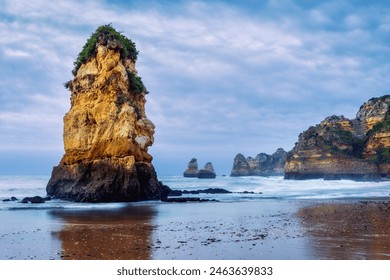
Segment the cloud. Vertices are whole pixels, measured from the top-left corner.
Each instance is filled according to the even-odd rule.
[[[315,9],[309,12],[310,19],[314,22],[322,25],[331,23],[332,22],[331,19],[320,10]]]
[[[12,49],[4,48],[4,54],[9,57],[25,58],[30,56],[30,54],[22,50],[18,50]]]
[[[216,158],[225,167],[239,151],[252,156],[262,151],[272,153],[277,147],[292,148],[300,132],[329,115],[340,113],[352,118],[361,103],[373,96],[388,93],[389,53],[387,34],[390,24],[388,8],[374,2],[363,7],[338,1],[318,1],[309,4],[297,1],[271,1],[259,3],[212,1],[172,1],[165,3],[138,1],[125,2],[98,1],[3,1],[1,5],[0,36],[6,39],[0,41],[0,74],[7,79],[1,79],[0,111],[1,145],[9,150],[32,149],[48,147],[62,156],[62,118],[69,107],[69,93],[61,85],[71,78],[73,62],[86,40],[98,25],[109,23],[132,39],[140,52],[137,69],[150,93],[147,97],[147,115],[156,125],[156,141],[151,150],[159,166],[170,166],[177,158],[185,157],[184,163],[197,154]]]

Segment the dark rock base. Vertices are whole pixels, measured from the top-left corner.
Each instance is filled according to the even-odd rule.
[[[198,177],[198,173],[194,173],[184,172],[183,175],[183,177],[192,178],[197,178]]]
[[[197,177],[200,179],[214,179],[216,178],[216,174],[214,172],[207,170],[201,169],[198,174]]]
[[[153,166],[147,163],[136,163],[129,169],[119,164],[113,164],[108,160],[99,160],[99,161],[67,165],[61,164],[53,168],[52,176],[46,188],[47,194],[55,198],[79,202],[125,202],[147,200],[158,200],[167,196],[169,189],[157,180],[157,176]]]
[[[45,203],[46,201],[50,201],[52,197],[48,196],[44,198],[43,198],[39,196],[35,196],[33,197],[26,197],[22,199],[21,203],[29,203],[36,204]]]

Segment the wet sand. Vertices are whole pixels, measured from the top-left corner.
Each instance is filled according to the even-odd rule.
[[[61,259],[72,260],[70,259],[79,260],[85,259],[94,260],[117,260],[121,259],[144,260],[150,258],[150,234],[153,228],[151,220],[155,211],[151,208],[146,206],[144,207],[125,207],[120,209],[102,210],[66,211],[56,210],[49,213],[56,219],[64,221],[63,227],[58,231],[53,232],[53,236],[61,241]]]
[[[38,208],[6,210],[0,211],[0,218],[2,225],[0,232],[0,259],[6,260],[11,259],[28,260],[32,259],[49,260],[53,259],[78,260],[91,260],[150,259],[150,233],[152,229],[151,217],[155,214],[153,209],[147,206],[141,207],[125,206],[118,209],[62,209]]]
[[[265,201],[222,203],[186,204],[181,206],[179,211],[170,205],[161,205],[157,222],[157,229],[153,233],[153,245],[152,258],[157,259],[290,259],[308,259],[311,255],[305,246],[305,239],[298,220],[293,216],[301,205],[296,202],[263,200]]]
[[[55,259],[60,259],[61,249],[61,241],[52,237],[52,232],[60,229],[62,225],[52,221],[48,215],[48,210],[44,209],[34,210],[36,209],[26,209],[24,210],[0,210],[0,260],[7,260],[13,259],[20,260],[25,260],[40,259],[44,260]]]
[[[390,259],[390,201],[359,201],[352,203],[350,201],[338,202],[329,203],[321,203],[308,207],[299,210],[298,215],[302,222],[306,235],[310,237],[310,246],[316,249],[315,254],[315,259]]]
[[[312,259],[390,259],[390,202],[382,201],[335,201],[331,202],[319,201],[300,201],[264,200],[260,201],[234,202],[180,203],[125,204],[121,207],[112,209],[53,209],[48,208],[8,210],[0,210],[0,220],[2,224],[0,231],[0,259],[141,259],[295,259],[299,260]]]

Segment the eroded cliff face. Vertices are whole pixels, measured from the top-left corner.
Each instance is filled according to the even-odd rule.
[[[284,167],[287,154],[282,148],[278,148],[276,152],[271,155],[264,153],[260,153],[254,158],[250,157],[246,158],[240,153],[234,159],[232,171],[230,176],[236,177],[239,176],[280,176],[284,174]]]
[[[384,96],[377,98],[373,98],[362,105],[357,114],[355,119],[350,120],[342,116],[332,116],[327,118],[319,124],[310,128],[299,135],[299,139],[292,151],[288,154],[285,167],[285,178],[290,179],[307,179],[314,178],[337,179],[345,178],[359,180],[367,180],[388,179],[390,175],[390,115],[389,110],[390,100],[390,96]]]
[[[160,199],[162,192],[162,184],[157,181],[157,177],[152,162],[152,157],[148,152],[148,147],[152,145],[154,140],[154,125],[145,115],[146,90],[137,74],[134,60],[121,55],[122,46],[114,39],[103,40],[99,39],[94,54],[78,68],[73,80],[67,83],[71,93],[71,108],[64,118],[64,145],[65,153],[58,166],[54,167],[51,178],[47,186],[47,191],[49,195],[63,199],[90,202],[115,201],[132,201],[148,199]]]

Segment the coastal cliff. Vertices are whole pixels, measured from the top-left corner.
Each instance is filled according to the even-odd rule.
[[[292,151],[288,154],[285,167],[285,179],[310,179],[314,178],[368,180],[390,179],[390,95],[386,95],[378,98],[372,98],[362,105],[356,115],[356,118],[351,120],[342,116],[334,116],[328,117],[319,124],[311,127],[299,135],[298,141]]]
[[[237,154],[234,160],[232,171],[230,176],[234,177],[241,176],[282,176],[284,173],[284,167],[287,154],[282,148],[278,148],[276,152],[271,155],[264,153],[260,153],[254,158],[251,157],[245,158],[241,153]]]
[[[136,71],[135,64],[138,53],[133,42],[122,35],[109,25],[105,25],[98,28],[92,35],[77,58],[73,72],[75,78],[64,85],[71,91],[71,107],[64,117],[64,125],[63,136],[65,153],[58,166],[54,167],[51,178],[47,186],[47,194],[62,199],[85,202],[98,202],[131,201],[150,199],[160,199],[164,188],[157,178],[155,170],[152,164],[152,157],[148,152],[148,147],[152,145],[154,140],[154,125],[145,115],[145,98],[147,91]]]

